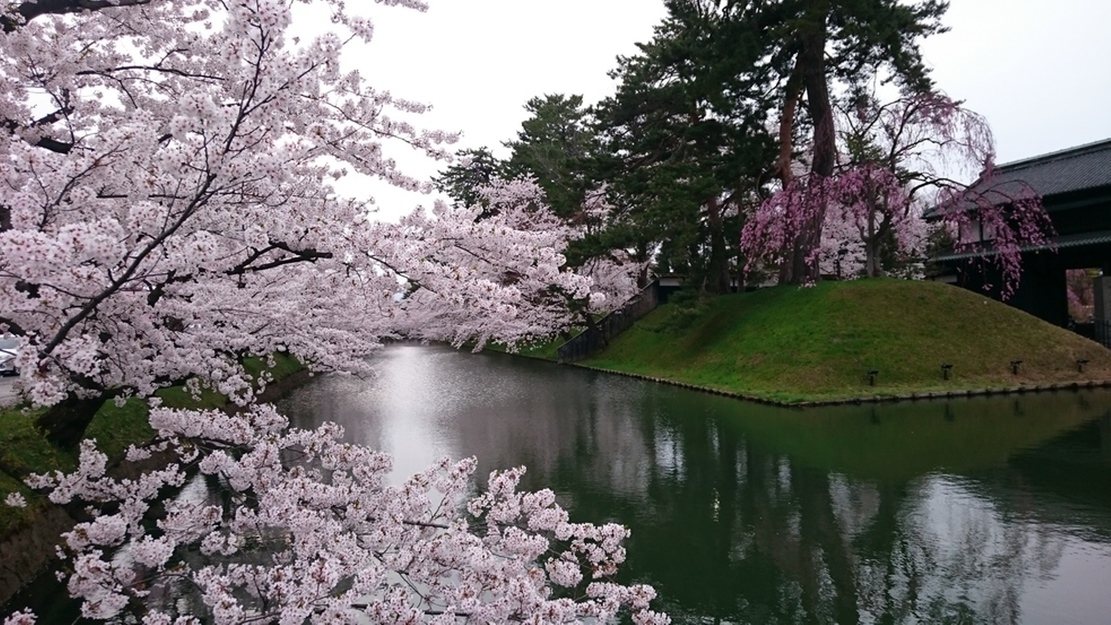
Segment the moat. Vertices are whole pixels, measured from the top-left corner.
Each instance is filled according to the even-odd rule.
[[[1111,391],[1097,390],[795,410],[758,405],[660,384],[496,353],[469,354],[438,347],[403,344],[388,347],[374,358],[376,375],[368,380],[334,374],[316,378],[279,403],[294,425],[310,427],[328,419],[344,425],[347,439],[394,453],[396,482],[440,457],[478,457],[480,480],[492,469],[527,465],[524,488],[551,487],[574,521],[619,522],[632,528],[623,580],[654,584],[660,596],[657,605],[678,623],[960,623],[1085,624],[1107,622],[1111,603]],[[45,622],[75,622],[76,606],[49,572],[19,602],[31,601]]]
[[[525,487],[552,487],[575,520],[618,521],[632,528],[625,578],[654,584],[675,622],[790,623],[1103,623],[1111,608],[1111,398],[1111,391],[1092,391],[799,410],[773,408],[657,384],[499,354],[469,354],[436,347],[398,345],[379,354],[375,379],[326,376],[295,392],[282,405],[295,424],[308,426],[327,419],[343,424],[350,439],[395,453],[397,475],[409,474],[441,456],[478,456],[480,477],[493,469],[526,464]]]

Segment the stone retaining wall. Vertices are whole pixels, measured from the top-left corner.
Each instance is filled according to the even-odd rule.
[[[59,506],[49,505],[34,521],[15,533],[0,539],[0,604],[6,603],[25,585],[35,578],[53,559],[60,534],[73,528],[74,522]]]

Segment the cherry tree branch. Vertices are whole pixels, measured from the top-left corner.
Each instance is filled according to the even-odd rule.
[[[170,227],[148,241],[143,247],[131,260],[121,275],[115,279],[97,295],[91,298],[61,326],[50,340],[39,352],[46,357],[64,340],[74,328],[92,314],[100,304],[120,290],[123,285],[130,281],[148,256],[157,249],[170,237],[180,229],[193,214],[207,203],[209,188],[216,178],[215,174],[209,174],[206,178],[192,201],[180,214]]]
[[[51,14],[58,15],[97,11],[104,9],[143,5],[148,4],[153,0],[28,0],[16,6],[6,14],[0,16],[0,27],[6,33],[15,31],[28,22],[38,17]]]

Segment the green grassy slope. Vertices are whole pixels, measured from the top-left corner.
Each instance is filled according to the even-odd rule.
[[[976,293],[944,284],[886,279],[822,283],[812,289],[788,286],[714,298],[693,311],[683,311],[672,305],[664,305],[614,340],[606,350],[582,364],[664,378],[783,401],[843,399],[862,396],[1111,379],[1111,350]],[[951,381],[942,381],[940,364],[953,364]],[[879,370],[876,387],[868,386],[866,370]],[[1077,358],[1090,360],[1083,375],[1077,371]],[[1018,376],[1011,373],[1011,360],[1023,360]]]

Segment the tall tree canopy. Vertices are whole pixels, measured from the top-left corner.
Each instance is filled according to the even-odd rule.
[[[582,210],[590,186],[585,174],[585,163],[593,151],[594,136],[589,121],[589,114],[580,95],[551,94],[530,99],[524,107],[530,116],[524,121],[516,139],[506,144],[512,151],[506,165],[509,177],[532,176],[543,191],[547,203],[556,214],[567,219],[572,218]]]
[[[762,77],[752,71],[761,53],[754,23],[724,20],[718,9],[700,3],[669,3],[670,15],[657,29],[651,42],[640,45],[641,54],[621,59],[612,76],[619,80],[618,92],[595,107],[604,147],[597,176],[604,181],[617,209],[615,229],[625,234],[642,255],[654,256],[661,267],[691,274],[710,293],[729,290],[740,208],[754,197],[772,145],[764,124],[766,105],[762,95]]]
[[[943,31],[940,19],[948,7],[948,2],[929,0],[908,3],[897,0],[788,0],[772,3],[753,3],[753,18],[762,24],[770,39],[768,62],[775,74],[779,96],[779,156],[775,169],[785,191],[794,183],[795,171],[792,166],[797,150],[797,135],[800,122],[809,126],[811,135],[806,147],[811,179],[817,186],[834,173],[838,158],[832,91],[835,85],[854,86],[879,74],[908,92],[923,93],[933,88],[918,45],[923,37]],[[788,242],[790,249],[779,276],[786,282],[808,282],[818,278],[818,262],[812,251],[819,245],[825,213],[823,193],[807,193],[811,210],[794,221],[797,231]]]

